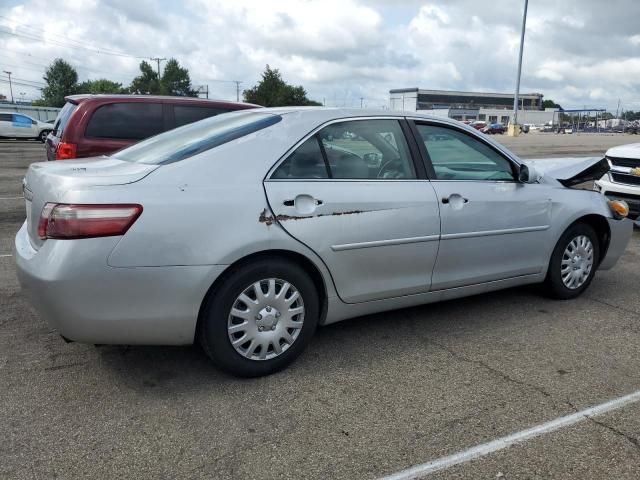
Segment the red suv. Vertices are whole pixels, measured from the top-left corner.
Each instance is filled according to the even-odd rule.
[[[104,155],[121,149],[143,139],[171,129],[225,112],[260,107],[252,104],[209,100],[189,97],[156,96],[146,95],[87,95],[65,96],[66,103],[59,113],[54,123],[52,131],[46,139],[47,160],[61,160]]]

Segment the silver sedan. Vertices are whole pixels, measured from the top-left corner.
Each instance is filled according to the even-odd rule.
[[[158,135],[105,158],[31,164],[24,181],[27,219],[15,238],[15,255],[20,281],[39,311],[62,336],[73,341],[104,344],[190,344],[198,340],[218,366],[240,376],[271,374],[293,361],[308,344],[317,326],[369,313],[466,296],[519,285],[544,282],[552,295],[563,300],[578,296],[588,287],[597,269],[612,268],[624,250],[632,233],[626,205],[577,186],[601,177],[609,166],[603,158],[524,163],[497,143],[458,122],[401,112],[369,112],[361,110],[280,108],[243,111],[220,115]]]

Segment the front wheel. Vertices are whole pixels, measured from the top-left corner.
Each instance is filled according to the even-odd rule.
[[[232,374],[245,377],[253,377],[271,374],[287,366],[301,354],[315,332],[319,315],[319,299],[314,283],[302,268],[288,260],[277,258],[265,258],[240,267],[229,274],[220,285],[208,297],[200,322],[199,340],[206,354],[222,369]]]
[[[560,299],[569,299],[577,297],[585,291],[593,279],[597,267],[599,263],[599,242],[595,231],[589,224],[579,223],[573,225],[566,230],[556,245],[550,260],[548,272],[545,282],[550,294],[554,297]]]

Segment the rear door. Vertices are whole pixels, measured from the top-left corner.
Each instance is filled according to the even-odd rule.
[[[265,220],[277,222],[294,237],[315,251],[323,260],[331,272],[339,295],[345,302],[354,303],[425,292],[429,290],[432,271],[437,254],[440,224],[438,201],[420,163],[413,162],[417,154],[413,140],[405,136],[405,123],[395,118],[362,118],[331,123],[303,141],[273,171],[265,182],[266,193],[275,218]]]
[[[441,218],[441,237],[438,258],[433,275],[432,290],[439,290],[540,273],[548,262],[547,252],[549,248],[552,205],[549,184],[524,184],[517,181],[517,165],[493,147],[461,129],[436,123],[415,122],[415,131],[422,151],[428,161],[427,166],[440,204]]]
[[[145,138],[158,134],[166,130],[162,102],[117,102],[99,106],[94,110],[86,124],[84,135],[77,148],[77,158],[108,154],[112,153]]]
[[[12,114],[12,124],[13,136],[20,138],[33,138],[38,136],[36,122],[30,118],[24,115],[18,114]]]

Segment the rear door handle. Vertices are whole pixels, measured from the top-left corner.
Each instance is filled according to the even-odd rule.
[[[448,204],[457,197],[461,199],[463,203],[467,204],[469,200],[466,198],[465,198],[458,194],[452,194],[448,197],[443,197],[441,200],[443,204]]]
[[[284,200],[283,203],[284,206],[291,207],[295,206],[295,200],[293,199],[287,199],[289,200]],[[315,204],[318,206],[323,204],[323,201],[318,199],[313,199],[315,200]]]

